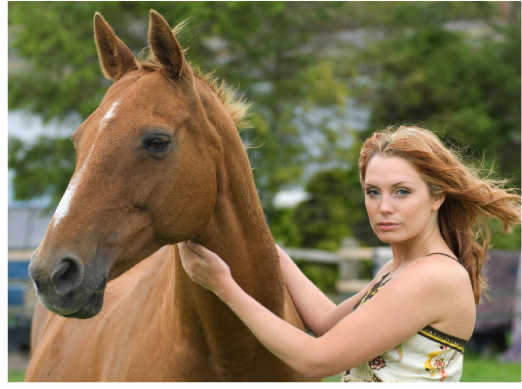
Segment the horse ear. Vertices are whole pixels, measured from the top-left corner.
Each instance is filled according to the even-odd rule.
[[[158,12],[151,10],[150,15],[149,30],[148,34],[150,47],[155,57],[164,68],[165,71],[168,76],[175,79],[180,77],[182,72],[184,59],[183,52],[170,27],[166,21]]]
[[[122,77],[129,70],[138,68],[138,64],[134,56],[130,50],[116,35],[109,25],[97,11],[94,18],[95,39],[102,70],[106,78],[112,79],[116,81]]]

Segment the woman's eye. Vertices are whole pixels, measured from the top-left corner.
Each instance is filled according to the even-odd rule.
[[[164,149],[169,145],[170,141],[165,139],[156,138],[151,140],[147,143],[147,147],[151,149],[160,150]]]
[[[398,189],[397,192],[398,195],[404,196],[410,193],[408,190],[404,189]]]
[[[375,189],[371,189],[366,192],[369,196],[375,196],[379,194],[379,192]]]

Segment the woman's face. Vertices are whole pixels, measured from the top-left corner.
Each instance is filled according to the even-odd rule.
[[[437,199],[431,197],[427,185],[417,171],[405,159],[398,157],[386,157],[378,155],[372,158],[367,167],[364,189],[365,193],[365,204],[372,227],[379,239],[385,243],[396,243],[407,242],[423,236],[427,236],[434,227],[438,228],[437,219],[437,212],[445,197]]]

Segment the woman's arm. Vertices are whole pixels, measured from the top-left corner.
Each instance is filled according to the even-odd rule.
[[[326,326],[325,319],[337,306],[327,297],[305,276],[294,262],[277,244],[276,246],[279,256],[282,271],[286,285],[299,314],[305,325],[314,335],[319,336],[330,330]]]
[[[200,285],[212,291],[232,309],[267,349],[297,371],[312,379],[328,376],[356,366],[394,347],[408,338],[427,325],[446,320],[448,301],[453,301],[462,282],[455,279],[454,273],[441,271],[440,266],[427,261],[425,265],[408,267],[388,283],[381,291],[351,314],[341,320],[328,332],[320,338],[314,338],[287,323],[265,308],[241,289],[233,279],[227,265],[214,253],[199,245],[189,248],[184,242],[179,245],[183,266],[191,278]]]
[[[281,267],[288,290],[297,309],[307,328],[316,336],[322,336],[341,320],[353,311],[354,305],[360,300],[375,281],[369,283],[368,286],[355,295],[347,299],[337,306],[318,288],[305,276],[291,258],[276,244],[280,260]],[[382,269],[377,275],[376,278],[380,279],[384,273]],[[387,268],[391,266],[384,266]]]

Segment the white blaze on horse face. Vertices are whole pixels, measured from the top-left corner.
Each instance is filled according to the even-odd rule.
[[[115,115],[115,110],[121,101],[117,99],[111,106],[100,122],[97,134],[90,150],[80,170],[74,176],[71,180],[55,212],[54,216],[53,231],[61,219],[68,213],[70,205],[76,190],[82,178],[84,172],[88,164],[95,146],[96,140],[101,132]]]

